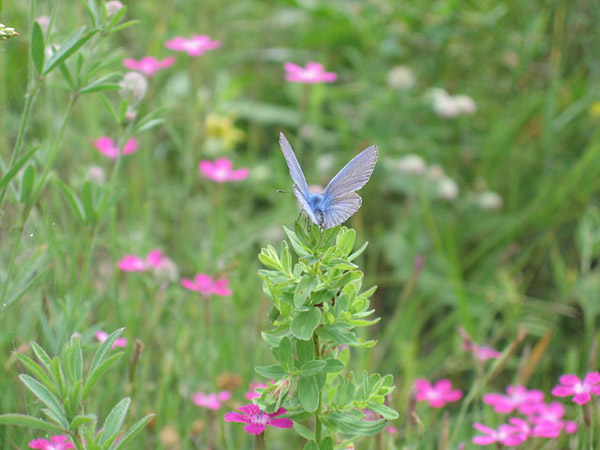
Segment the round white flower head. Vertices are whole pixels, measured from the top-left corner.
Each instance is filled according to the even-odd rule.
[[[387,76],[387,81],[389,86],[394,89],[401,90],[408,90],[415,86],[415,77],[412,71],[406,66],[394,66],[389,72]]]
[[[137,72],[128,72],[123,77],[122,81],[120,82],[121,88],[120,93],[122,97],[130,103],[134,105],[138,104],[145,96],[148,84],[146,78],[141,74]]]
[[[477,108],[475,102],[471,97],[464,95],[457,95],[453,97],[454,102],[459,114],[471,115],[475,113]]]
[[[438,195],[443,199],[448,200],[452,200],[456,199],[459,193],[459,189],[457,183],[449,177],[444,177],[438,181]]]
[[[481,209],[486,210],[496,210],[500,209],[503,205],[503,200],[501,196],[497,193],[492,191],[486,191],[479,194],[476,199],[476,203]]]
[[[120,1],[112,0],[113,1],[107,1],[105,5],[108,18],[109,17],[111,17],[124,7],[124,6]]]
[[[410,154],[399,158],[396,162],[395,167],[398,172],[406,174],[417,175],[422,175],[426,173],[427,167],[425,161],[419,156],[414,154]]]

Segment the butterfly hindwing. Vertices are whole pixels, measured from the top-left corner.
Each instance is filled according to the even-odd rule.
[[[289,169],[290,174],[294,183],[300,190],[303,194],[305,201],[309,195],[308,186],[305,177],[292,148],[285,136],[281,132],[279,143]]]
[[[300,188],[294,183],[293,191],[301,206],[308,216],[315,224],[319,224],[316,217],[309,204],[306,196],[302,193]]]
[[[363,151],[355,157],[343,167],[329,183],[325,189],[323,195],[328,198],[333,199],[343,196],[360,189],[367,183],[373,171],[378,155],[378,150],[376,146],[371,146]]]
[[[344,222],[356,212],[360,207],[362,203],[362,200],[360,196],[354,192],[349,193],[349,194],[333,199],[324,214],[324,221],[323,228],[326,229],[334,227]]]

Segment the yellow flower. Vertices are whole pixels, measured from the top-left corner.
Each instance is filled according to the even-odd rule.
[[[225,149],[231,149],[244,138],[244,132],[234,126],[232,118],[227,116],[208,115],[205,124],[206,136],[209,138],[213,138],[222,141],[222,144]]]
[[[595,101],[595,102],[591,104],[588,110],[589,114],[593,117],[600,117],[600,101]]]

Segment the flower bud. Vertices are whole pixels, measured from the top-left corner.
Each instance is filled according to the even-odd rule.
[[[112,0],[114,1],[110,1],[106,2],[105,6],[107,15],[109,18],[111,17],[124,7],[124,6],[120,1]]]

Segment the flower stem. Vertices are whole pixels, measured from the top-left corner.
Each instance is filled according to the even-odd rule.
[[[587,428],[588,426],[588,429],[591,425],[591,413],[589,403],[587,403],[582,405],[584,418],[584,422]]]
[[[265,450],[265,443],[264,434],[265,434],[263,431],[263,433],[256,435],[255,436],[255,444],[254,449],[257,450]]]
[[[320,419],[321,412],[322,408],[322,399],[321,392],[317,395],[319,396],[318,405],[317,409],[315,413],[315,439],[318,445],[321,441],[322,437],[322,425]],[[319,346],[319,339],[317,334],[313,334],[313,339],[315,355],[315,360],[321,360],[321,354]]]

